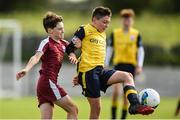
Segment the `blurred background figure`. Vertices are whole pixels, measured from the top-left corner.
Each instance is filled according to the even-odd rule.
[[[122,19],[122,28],[119,27],[119,28],[114,29],[109,40],[108,41],[107,51],[106,60],[106,66],[108,66],[113,53],[114,51],[113,59],[114,70],[119,70],[129,72],[133,75],[133,78],[136,74],[140,74],[142,72],[142,68],[144,59],[144,48],[143,48],[141,36],[138,30],[134,28],[133,27],[134,19],[133,19],[135,15],[134,11],[131,9],[122,9],[124,10],[120,11],[120,19]],[[112,104],[111,109],[112,119],[116,119],[116,113],[118,106],[118,98],[120,90],[122,85],[120,84],[116,84],[118,85],[114,85],[113,84],[114,88],[112,96]],[[126,97],[124,95],[123,104],[121,119],[126,119],[128,107],[128,103],[129,104]]]

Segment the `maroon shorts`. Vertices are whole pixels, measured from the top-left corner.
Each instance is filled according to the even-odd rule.
[[[38,106],[39,108],[41,104],[49,102],[47,103],[49,103],[53,106],[54,106],[53,102],[58,100],[63,97],[67,95],[67,94],[63,88],[61,87],[56,83],[54,81],[47,78],[46,77],[46,76],[41,75],[38,81],[37,88],[37,96],[39,104]]]

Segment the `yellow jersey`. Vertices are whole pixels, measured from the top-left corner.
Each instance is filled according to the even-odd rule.
[[[133,28],[130,28],[129,32],[127,33],[124,32],[123,29],[119,28],[113,31],[113,45],[114,51],[113,64],[120,64],[118,63],[131,64],[136,65],[137,63],[137,50],[138,46],[137,46],[139,31]]]
[[[86,72],[96,67],[97,66],[104,66],[105,57],[106,47],[106,36],[105,32],[99,32],[95,27],[90,24],[88,24],[81,27],[80,28],[75,34],[75,37],[77,37],[82,40],[81,54],[79,58],[78,69],[79,72]]]

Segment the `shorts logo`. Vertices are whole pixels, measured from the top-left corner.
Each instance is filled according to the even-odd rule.
[[[63,51],[64,53],[66,49],[64,45],[62,47]]]

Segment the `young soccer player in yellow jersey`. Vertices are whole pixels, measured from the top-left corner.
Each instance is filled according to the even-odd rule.
[[[113,31],[109,40],[108,40],[106,60],[105,64],[106,64],[107,67],[114,51],[113,60],[114,70],[119,70],[129,72],[134,76],[136,75],[134,74],[139,74],[142,70],[143,63],[144,59],[144,49],[142,43],[141,37],[138,30],[133,28],[133,24],[134,22],[133,18],[135,15],[134,11],[131,9],[122,9],[124,10],[120,11],[120,17],[122,20],[122,28],[117,28]],[[118,97],[120,90],[122,84],[116,84],[112,86],[114,87],[112,97],[112,108],[111,106],[112,119],[116,119],[116,113],[118,105]],[[128,106],[129,105],[128,102],[127,98],[124,96],[123,103],[123,107],[122,112],[121,119],[126,119]]]
[[[69,55],[71,55],[70,60],[72,60],[72,55],[75,49],[77,48],[81,49],[81,53],[77,66],[78,72],[78,76],[74,77],[73,81],[75,86],[76,85],[80,84],[82,87],[82,93],[87,99],[89,103],[90,107],[90,113],[89,118],[92,119],[99,119],[99,118],[101,107],[100,91],[106,92],[106,90],[110,85],[118,83],[123,83],[124,87],[124,91],[130,103],[129,112],[131,114],[141,114],[146,115],[151,114],[154,110],[152,107],[148,106],[140,105],[137,95],[137,91],[136,91],[133,78],[131,74],[127,72],[112,70],[108,70],[103,68],[105,59],[106,51],[106,36],[105,31],[109,24],[111,19],[111,12],[109,8],[101,7],[97,7],[93,10],[92,15],[92,22],[83,26],[79,26],[81,27],[76,31],[72,40],[68,46],[67,46],[66,50]]]

